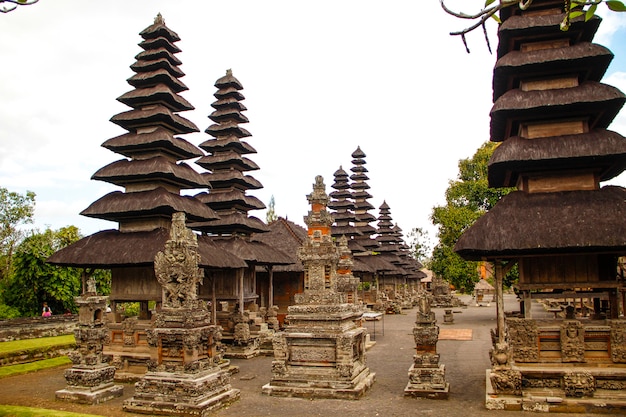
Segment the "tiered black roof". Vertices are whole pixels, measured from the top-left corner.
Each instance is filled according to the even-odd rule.
[[[247,109],[241,102],[244,98],[240,91],[244,88],[229,69],[225,76],[217,80],[215,84],[217,91],[214,95],[217,100],[212,105],[214,110],[209,117],[215,123],[207,128],[205,132],[215,137],[198,145],[210,154],[199,159],[196,163],[208,171],[202,175],[211,183],[212,191],[200,193],[196,197],[219,214],[220,220],[192,224],[193,228],[210,234],[229,235],[247,235],[268,231],[267,227],[260,219],[248,215],[248,211],[266,208],[264,204],[256,197],[247,195],[247,190],[262,188],[262,184],[244,172],[260,169],[255,163],[243,155],[257,153],[255,149],[242,139],[252,135],[238,124],[247,123],[248,119],[241,113]]]
[[[365,174],[369,171],[365,167],[366,162],[365,159],[366,155],[359,146],[357,148],[352,154],[352,162],[353,166],[350,170],[354,173],[349,177],[352,181],[351,187],[352,191],[352,198],[354,202],[355,223],[354,224],[356,229],[360,234],[356,239],[364,248],[369,249],[377,247],[377,242],[370,237],[376,233],[376,229],[369,224],[377,219],[369,211],[375,208],[368,200],[373,197],[366,191],[370,188],[366,181],[370,178]]]
[[[190,110],[194,107],[178,94],[188,88],[178,79],[185,74],[177,67],[182,63],[173,55],[181,51],[173,44],[181,39],[167,27],[159,14],[153,24],[139,34],[144,40],[140,45],[144,50],[136,56],[136,62],[130,67],[136,74],[128,80],[134,88],[117,99],[133,109],[111,117],[111,121],[126,129],[128,133],[105,141],[102,146],[127,157],[107,165],[96,172],[91,178],[126,187],[124,192],[113,192],[96,201],[81,213],[86,216],[119,222],[120,231],[152,230],[159,227],[168,227],[172,212],[185,211],[188,221],[205,221],[218,218],[214,211],[191,198],[179,195],[181,189],[205,188],[209,185],[206,180],[188,165],[177,161],[201,156],[203,151],[175,135],[199,131],[197,127],[190,121],[178,115],[179,112]]]
[[[349,238],[359,234],[354,225],[356,220],[354,212],[354,204],[350,190],[349,176],[344,169],[340,166],[338,170],[334,172],[334,182],[331,187],[335,190],[329,194],[330,200],[327,207],[331,209],[335,222],[332,228],[332,236],[338,238],[343,235]]]
[[[519,191],[508,194],[462,235],[454,249],[467,259],[526,256],[561,253],[620,253],[626,250],[626,228],[623,214],[626,192],[623,188],[601,187],[599,183],[619,175],[626,167],[626,141],[624,136],[606,129],[626,102],[626,96],[618,89],[600,82],[612,58],[612,53],[602,46],[591,43],[600,23],[597,16],[585,22],[584,16],[574,19],[568,32],[560,30],[559,25],[563,18],[563,2],[552,0],[534,0],[528,10],[521,11],[516,7],[505,8],[501,14],[502,23],[499,30],[498,60],[494,69],[493,90],[494,103],[491,113],[491,142],[502,142],[491,158],[488,169],[489,185],[493,187],[518,186]]]

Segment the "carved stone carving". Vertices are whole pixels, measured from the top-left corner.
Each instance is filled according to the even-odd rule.
[[[563,386],[566,396],[573,397],[579,397],[592,396],[596,388],[595,385],[595,379],[589,372],[577,371],[565,373],[563,379]]]
[[[196,286],[201,282],[203,275],[202,270],[198,268],[199,255],[197,251],[197,239],[195,234],[185,226],[185,218],[184,213],[175,213],[172,218],[171,239],[166,242],[165,251],[160,252],[156,255],[154,264],[156,277],[163,289],[163,308],[189,307],[197,298]]]
[[[509,344],[505,342],[496,342],[490,351],[490,357],[493,369],[504,369],[510,367],[510,363],[512,354]]]
[[[585,362],[584,353],[585,349],[584,342],[584,337],[585,333],[584,328],[581,322],[576,320],[565,320],[562,325],[560,330],[561,348],[561,358],[562,362]]]
[[[513,360],[516,362],[525,362],[527,363],[539,361],[538,338],[538,333],[537,324],[533,319],[515,318],[508,318],[507,321],[508,338]]]
[[[610,341],[611,357],[614,363],[626,363],[626,320],[610,320]]]
[[[521,372],[511,369],[498,369],[496,370],[492,370],[489,375],[492,387],[496,394],[509,395],[521,395],[522,385],[522,377]]]

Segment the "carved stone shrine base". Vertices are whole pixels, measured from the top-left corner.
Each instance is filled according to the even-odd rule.
[[[225,370],[219,368],[196,374],[184,374],[165,372],[148,372],[141,381],[135,384],[135,395],[124,402],[123,409],[128,412],[155,415],[180,416],[207,416],[212,415],[212,411],[224,407],[240,398],[240,390],[232,388],[229,382],[230,376]]]
[[[242,343],[234,344],[236,343],[228,344],[224,344],[225,350],[224,356],[227,358],[242,359],[249,359],[261,355],[259,337],[252,335],[246,342]]]
[[[101,403],[123,395],[123,386],[113,384],[113,376],[115,372],[115,367],[111,366],[106,366],[96,367],[90,366],[85,368],[75,367],[70,368],[65,371],[65,377],[68,383],[65,389],[56,391],[56,399],[58,400],[91,405]]]
[[[333,378],[333,372],[319,372],[319,374],[313,374],[311,369],[302,373],[296,372],[291,372],[288,378],[283,379],[274,377],[271,382],[262,387],[262,392],[267,395],[285,397],[340,399],[353,400],[359,399],[368,391],[375,381],[375,373],[370,373],[369,368],[364,368],[354,378],[346,379]]]
[[[421,367],[414,364],[409,368],[409,381],[404,391],[405,396],[409,396],[436,399],[447,399],[449,395],[450,384],[445,380],[445,365],[442,364],[436,367]]]
[[[486,388],[485,405],[487,409],[493,410],[574,413],[626,415],[626,368],[613,368],[586,366],[568,366],[563,364],[522,366],[513,364],[508,371],[498,376],[498,370],[488,369],[486,373]],[[513,377],[516,372],[519,378]]]
[[[309,306],[312,315],[293,315],[289,325],[284,332],[277,333],[274,338],[274,360],[272,364],[272,379],[263,388],[263,393],[268,395],[286,397],[348,399],[355,400],[361,398],[374,382],[375,376],[366,365],[365,352],[365,329],[354,324],[355,313],[346,305],[335,306]],[[318,314],[320,309],[335,310],[325,312],[325,320]],[[297,310],[290,305],[290,312]]]

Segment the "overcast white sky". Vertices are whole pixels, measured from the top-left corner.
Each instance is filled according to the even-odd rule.
[[[443,204],[448,181],[456,177],[458,160],[471,156],[488,137],[492,71],[496,55],[490,55],[479,31],[468,36],[471,54],[467,54],[460,39],[447,34],[467,25],[443,13],[437,0],[314,0],[165,1],[157,0],[44,0],[0,16],[0,186],[16,192],[36,192],[36,228],[77,225],[85,235],[116,227],[115,223],[86,218],[78,214],[95,200],[119,187],[89,179],[99,168],[122,157],[99,146],[106,140],[126,132],[109,121],[112,116],[129,109],[115,99],[133,88],[126,82],[141,40],[139,34],[161,12],[169,28],[179,33],[184,84],[190,89],[182,94],[197,109],[180,114],[198,125],[202,133],[181,136],[197,145],[210,137],[202,131],[208,126],[215,81],[229,69],[243,83],[250,144],[259,152],[250,156],[261,168],[250,173],[264,185],[264,189],[250,192],[267,204],[274,195],[277,214],[301,224],[309,208],[305,195],[311,193],[315,175],[322,175],[330,193],[334,173],[340,165],[349,172],[352,153],[359,145],[366,155],[372,205],[378,208],[384,200],[390,205],[392,218],[407,233],[414,227],[426,228],[434,241],[435,230],[428,220],[433,206]],[[603,5],[598,12],[605,18],[595,41],[608,47],[617,55],[604,80],[626,92],[626,14],[608,13]],[[450,6],[467,12],[479,10],[484,0],[450,0]],[[610,127],[626,136],[626,109]],[[490,25],[492,48],[496,48],[495,23]],[[250,213],[265,220],[264,210]],[[612,183],[626,185],[624,175]]]

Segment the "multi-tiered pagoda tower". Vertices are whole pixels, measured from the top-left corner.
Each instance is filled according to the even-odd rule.
[[[265,205],[256,197],[247,195],[247,191],[262,188],[262,184],[246,172],[260,169],[254,162],[245,156],[257,151],[243,139],[252,135],[238,124],[248,122],[247,117],[241,113],[247,109],[241,102],[245,98],[241,92],[243,86],[233,75],[229,69],[225,76],[217,80],[215,84],[217,91],[214,95],[217,100],[212,105],[214,110],[209,117],[214,123],[204,131],[214,137],[198,145],[210,154],[199,159],[196,163],[208,171],[202,174],[211,183],[211,192],[196,195],[196,197],[219,214],[219,219],[193,226],[210,234],[225,235],[248,235],[268,231],[267,227],[260,219],[247,215],[250,210],[264,209]]]
[[[334,172],[334,183],[330,186],[335,190],[329,194],[330,200],[327,207],[333,210],[333,217],[335,222],[332,227],[332,237],[339,238],[344,235],[349,239],[360,234],[353,225],[356,221],[354,211],[355,207],[350,190],[349,176],[347,172],[340,166],[338,170]]]
[[[502,10],[499,34],[498,59],[494,70],[490,141],[501,143],[494,153],[488,167],[489,184],[493,187],[517,187],[462,235],[454,249],[466,259],[494,261],[498,295],[498,336],[491,355],[493,366],[488,379],[487,405],[491,408],[534,408],[567,410],[569,405],[590,410],[598,406],[616,406],[626,397],[624,365],[626,358],[622,340],[626,332],[625,321],[617,318],[624,307],[619,297],[624,282],[617,275],[618,258],[626,253],[626,189],[600,184],[622,173],[626,165],[626,141],[623,136],[606,129],[626,101],[624,94],[615,88],[600,82],[612,58],[610,50],[591,42],[601,21],[597,16],[586,22],[583,17],[574,19],[568,31],[559,30],[565,15],[562,1],[536,0],[525,11],[513,6]],[[524,318],[506,320],[506,331],[502,297],[502,278],[507,269],[516,263],[519,269],[519,287],[524,299]],[[560,317],[550,323],[533,319],[530,314],[531,298],[551,298],[566,307]],[[593,310],[589,317],[584,316],[588,307]],[[524,400],[534,396],[534,405]]]
[[[243,112],[247,108],[240,102],[245,99],[241,91],[243,87],[230,70],[214,84],[218,91],[213,95],[217,99],[212,105],[214,110],[209,117],[214,123],[204,131],[214,137],[200,144],[209,154],[196,162],[207,171],[201,175],[211,184],[211,190],[194,196],[219,215],[219,219],[193,223],[190,227],[203,233],[199,241],[208,241],[245,260],[247,265],[243,268],[210,272],[207,276],[207,284],[202,290],[201,297],[212,297],[215,316],[224,329],[224,341],[228,344],[227,357],[249,358],[259,354],[258,329],[262,318],[258,315],[256,269],[259,265],[269,270],[275,265],[285,265],[293,262],[289,256],[258,240],[252,239],[252,235],[267,232],[268,228],[261,220],[248,214],[252,210],[264,209],[265,205],[256,197],[247,195],[247,191],[262,188],[261,183],[246,173],[258,169],[257,165],[244,155],[256,153],[255,149],[243,139],[252,135],[239,124],[249,122]],[[216,308],[217,300],[224,308],[220,312]]]
[[[117,367],[116,378],[128,372],[134,378],[145,371],[139,364],[145,364],[149,351],[146,341],[146,332],[151,326],[150,301],[161,304],[162,288],[155,276],[153,265],[156,254],[164,247],[169,235],[172,215],[177,212],[183,212],[188,222],[205,222],[219,218],[212,209],[196,198],[180,195],[181,190],[207,188],[209,184],[205,178],[182,161],[203,156],[203,151],[177,135],[199,131],[197,125],[177,114],[194,108],[179,94],[188,89],[180,79],[184,74],[178,67],[182,62],[175,56],[181,50],[174,44],[180,40],[179,36],[167,26],[159,14],[152,24],[140,33],[143,40],[139,45],[142,49],[131,68],[135,74],[127,80],[134,89],[120,96],[118,100],[132,108],[112,117],[111,121],[125,129],[127,133],[105,141],[102,146],[125,157],[98,170],[91,178],[124,187],[123,191],[114,191],[97,200],[80,214],[87,216],[117,222],[118,230],[104,230],[87,237],[55,253],[47,262],[59,265],[76,267],[110,269],[112,273],[110,301],[112,309],[108,324],[110,331],[109,343],[105,348],[105,354],[111,355]],[[199,265],[204,268],[239,268],[247,265],[243,260],[207,241],[198,241]],[[122,302],[140,302],[140,317],[125,318],[123,311],[117,311],[116,305]]]
[[[354,173],[349,177],[352,181],[351,187],[352,191],[352,198],[354,203],[355,227],[359,234],[356,238],[357,242],[366,250],[370,250],[377,247],[377,242],[370,237],[376,233],[376,229],[369,224],[377,219],[369,212],[375,208],[368,200],[372,198],[371,194],[367,191],[370,187],[367,183],[368,178],[365,158],[366,154],[358,147],[352,154],[352,162],[353,166],[350,170]]]

